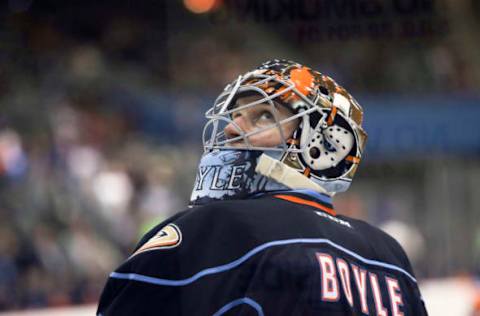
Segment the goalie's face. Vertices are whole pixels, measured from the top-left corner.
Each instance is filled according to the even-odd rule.
[[[257,147],[276,147],[282,144],[292,136],[299,123],[299,119],[287,120],[290,117],[294,115],[290,109],[275,102],[273,106],[267,102],[256,104],[255,106],[244,108],[242,106],[253,103],[261,99],[261,96],[245,96],[237,99],[233,107],[239,109],[231,114],[231,122],[225,126],[224,131],[225,137],[231,141],[228,146],[239,147],[245,147],[247,142],[250,146]],[[245,135],[245,137],[240,136]]]

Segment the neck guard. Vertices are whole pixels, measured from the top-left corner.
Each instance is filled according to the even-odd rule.
[[[264,193],[281,190],[288,190],[288,187],[260,174],[255,171],[260,155],[266,152],[260,151],[232,150],[221,150],[204,153],[200,161],[194,186],[190,200],[190,206],[202,205],[219,200],[240,199],[244,199],[260,193]],[[277,155],[275,151],[267,155]]]

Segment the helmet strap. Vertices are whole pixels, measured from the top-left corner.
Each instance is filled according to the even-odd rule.
[[[274,180],[279,183],[284,185],[291,189],[311,189],[324,194],[330,195],[332,194],[328,192],[322,187],[308,178],[308,177],[300,173],[296,170],[286,165],[278,160],[272,158],[266,154],[262,154],[259,159],[255,171],[258,173],[266,177]]]

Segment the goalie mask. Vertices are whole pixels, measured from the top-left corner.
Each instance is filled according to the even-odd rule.
[[[264,178],[274,184],[269,186],[279,189],[283,187],[294,189],[313,189],[330,195],[347,190],[359,164],[367,136],[361,126],[363,118],[363,109],[348,92],[329,77],[297,63],[284,60],[273,60],[263,64],[258,68],[240,76],[226,87],[206,114],[208,120],[203,132],[204,153],[197,178],[198,183],[203,161],[208,161],[211,155],[218,155],[218,151],[229,152],[237,152],[245,151],[256,154],[248,156],[260,157],[253,163],[256,173],[250,170],[241,183],[259,183]],[[271,115],[265,118],[261,116],[263,124],[258,124],[251,128],[246,128],[238,123],[236,117],[252,112],[257,106],[267,110]],[[245,192],[256,193],[257,188],[241,188]],[[257,141],[261,135],[270,141]],[[226,172],[230,177],[232,172]]]

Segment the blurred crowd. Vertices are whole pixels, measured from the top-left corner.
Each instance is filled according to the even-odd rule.
[[[181,145],[173,147],[175,130],[170,116],[163,116],[161,111],[151,115],[147,106],[158,101],[149,90],[161,81],[155,78],[154,64],[144,55],[150,52],[138,39],[135,29],[144,27],[144,23],[130,24],[125,31],[121,17],[113,20],[91,42],[73,34],[74,29],[57,27],[50,17],[19,12],[8,16],[4,22],[8,28],[2,32],[0,59],[0,310],[66,305],[96,302],[107,276],[130,252],[143,233],[161,220],[184,207],[185,186],[182,181],[191,182],[194,175],[183,176],[182,171],[194,158],[178,159],[186,154]],[[163,137],[149,137],[149,132]]]
[[[124,259],[145,231],[160,221],[183,207],[184,203],[180,204],[181,192],[171,190],[182,185],[172,172],[183,167],[175,163],[183,153],[167,146],[152,146],[134,139],[128,140],[120,139],[126,135],[117,129],[109,131],[117,135],[107,141],[88,126],[95,118],[90,115],[87,121],[82,122],[82,113],[72,108],[65,107],[52,114],[51,137],[34,144],[23,138],[11,127],[0,129],[0,309],[62,305],[76,303],[95,302],[109,272]],[[107,149],[116,142],[121,142],[123,146],[113,149]],[[101,130],[115,128],[110,125],[101,124]]]
[[[206,18],[184,23],[190,16],[180,6],[167,9],[158,4],[156,10],[130,11],[129,5],[114,9],[109,5],[100,6],[93,12],[89,5],[65,7],[56,15],[45,7],[29,8],[32,2],[11,0],[11,13],[5,17],[0,44],[0,310],[88,303],[96,302],[108,274],[127,256],[143,233],[161,220],[185,207],[195,175],[196,162],[201,153],[200,130],[203,120],[201,115],[216,92],[240,73],[271,57],[292,57],[325,71],[354,92],[418,92],[429,87],[430,92],[449,90],[474,93],[477,83],[474,71],[460,47],[434,39],[418,50],[406,53],[412,46],[406,42],[394,43],[389,47],[377,41],[314,43],[301,51],[290,37],[291,47],[272,33],[272,25],[232,24],[211,34]],[[377,221],[383,215],[375,211],[386,207],[370,200],[368,215],[357,194],[349,194],[339,207],[352,215]],[[392,229],[411,237],[417,234],[396,222]],[[424,251],[423,236],[419,236],[415,252]],[[375,69],[379,58],[383,59],[384,69]],[[332,58],[331,51],[339,53]]]

